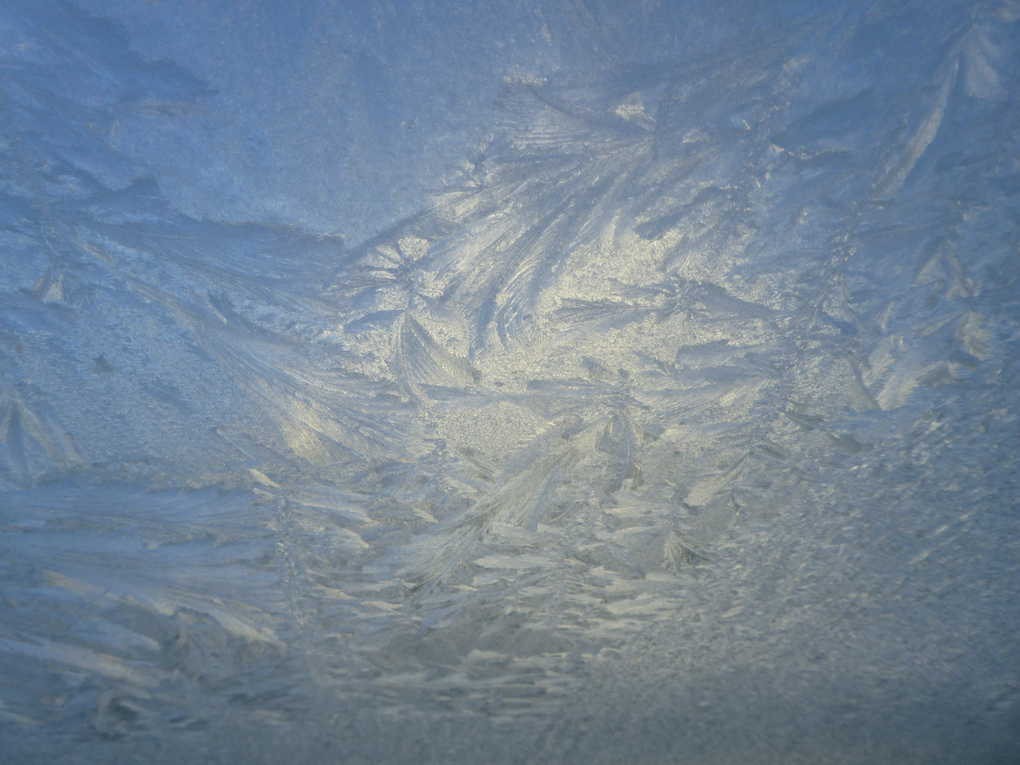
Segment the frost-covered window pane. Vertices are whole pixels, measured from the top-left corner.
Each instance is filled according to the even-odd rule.
[[[856,2],[609,0],[299,0],[0,0],[0,762],[263,763],[1008,763],[1020,761],[1020,244],[1020,7],[1015,0]]]

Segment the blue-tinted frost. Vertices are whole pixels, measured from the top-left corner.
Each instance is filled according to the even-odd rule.
[[[1013,762],[1020,754],[1017,648],[1020,300],[1017,3],[633,3],[540,0],[518,3],[299,3],[286,13],[270,2],[114,4],[66,2],[2,0],[0,10],[0,758],[5,762]]]

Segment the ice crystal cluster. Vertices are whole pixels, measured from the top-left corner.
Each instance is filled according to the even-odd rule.
[[[596,0],[364,2],[0,0],[0,761],[7,763],[1015,763],[1020,750],[1020,3],[961,0],[675,2]]]

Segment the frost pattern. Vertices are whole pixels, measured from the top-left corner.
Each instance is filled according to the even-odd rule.
[[[457,182],[416,215],[357,245],[273,225],[202,222],[173,211],[143,165],[110,146],[119,113],[140,108],[169,117],[215,96],[176,67],[142,61],[115,28],[60,3],[5,3],[0,278],[0,634],[0,718],[19,761],[62,748],[46,736],[126,757],[201,750],[211,731],[249,731],[267,762],[282,752],[263,731],[357,731],[338,750],[307,748],[309,762],[336,752],[408,762],[427,755],[384,743],[447,724],[443,746],[466,757],[478,741],[509,741],[506,761],[593,761],[610,750],[598,719],[657,720],[671,692],[652,692],[648,708],[618,712],[610,688],[627,698],[665,672],[682,708],[698,709],[696,679],[768,666],[805,641],[868,674],[854,644],[873,650],[876,673],[899,671],[887,643],[871,634],[898,608],[908,614],[893,626],[913,641],[926,592],[945,593],[952,614],[998,629],[966,589],[1014,610],[1018,561],[1016,535],[1017,188],[1015,19],[960,3],[928,16],[930,38],[877,64],[873,52],[903,21],[891,6],[752,25],[698,56],[566,70],[543,77],[508,73],[487,136]],[[997,658],[962,666],[985,727],[1016,717],[1017,677]],[[600,4],[551,3],[595,36],[605,23]],[[922,661],[941,663],[959,642],[949,634],[947,647],[913,646]],[[655,733],[646,761],[678,743],[674,734]],[[235,736],[213,755],[229,762],[245,747]]]

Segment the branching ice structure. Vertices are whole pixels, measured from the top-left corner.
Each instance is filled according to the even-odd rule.
[[[379,183],[342,196],[352,222],[324,231],[330,200],[267,213],[284,182],[248,153],[247,188],[204,216],[195,211],[219,193],[221,144],[177,164],[165,136],[195,137],[219,124],[274,135],[241,98],[132,48],[122,28],[60,1],[0,2],[0,242],[0,750],[3,762],[1015,762],[1020,754],[1018,463],[1020,114],[1017,3],[735,4],[728,20],[709,7],[552,0],[501,6],[508,32],[477,8],[305,8],[349,34],[342,138],[351,144],[339,182]],[[445,77],[469,79],[460,52],[502,67],[491,114],[422,118],[430,131],[412,141],[393,131],[413,121],[398,99]],[[435,56],[434,81],[386,72],[400,57]],[[421,32],[401,53],[378,47],[397,27]],[[274,20],[266,5],[240,5],[254,28]],[[429,158],[471,139],[475,147],[431,165]],[[418,186],[380,209],[392,183]],[[276,45],[301,45],[282,25]],[[385,147],[408,152],[408,170]]]

